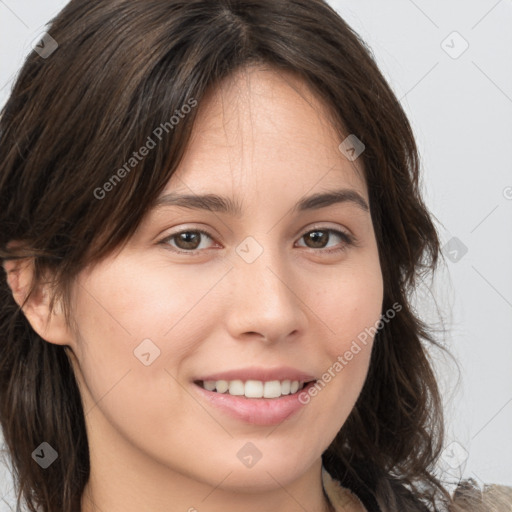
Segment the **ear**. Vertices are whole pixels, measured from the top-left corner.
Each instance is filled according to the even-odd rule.
[[[3,266],[7,276],[7,282],[12,292],[14,300],[21,307],[24,314],[34,330],[40,337],[49,342],[60,345],[70,345],[72,340],[71,333],[66,323],[62,305],[58,300],[55,304],[54,310],[50,313],[50,289],[48,284],[40,284],[27,299],[34,274],[34,263],[32,258],[3,261]]]

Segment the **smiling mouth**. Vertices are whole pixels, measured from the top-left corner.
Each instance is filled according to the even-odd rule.
[[[239,380],[219,380],[215,381],[211,380],[194,381],[199,386],[208,391],[223,394],[228,394],[234,396],[244,396],[247,398],[279,398],[283,396],[298,394],[305,386],[314,381],[309,381],[285,380],[281,381],[277,380],[268,381],[250,380],[245,381]]]

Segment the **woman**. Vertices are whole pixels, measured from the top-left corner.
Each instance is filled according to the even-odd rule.
[[[407,298],[418,274],[434,269],[440,252],[436,230],[418,192],[418,156],[411,129],[400,106],[362,42],[328,5],[320,1],[73,1],[56,17],[36,51],[28,57],[0,119],[0,244],[5,272],[1,290],[1,423],[23,496],[30,510],[58,511],[299,510],[506,510],[506,501],[493,490],[482,499],[471,485],[459,486],[457,501],[452,499],[433,469],[442,448],[442,419],[439,393],[425,348],[435,343],[428,330],[412,312]]]

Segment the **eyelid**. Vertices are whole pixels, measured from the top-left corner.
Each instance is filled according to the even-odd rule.
[[[322,254],[334,254],[341,253],[347,250],[351,247],[358,247],[358,242],[355,236],[350,232],[338,227],[334,228],[328,226],[323,225],[315,227],[311,227],[301,233],[303,234],[296,240],[299,241],[307,234],[316,231],[326,231],[330,233],[333,233],[343,240],[341,246],[337,246],[329,248],[321,248],[317,249],[308,247],[304,245],[299,246],[310,252]]]
[[[341,233],[352,239],[355,239],[355,237],[350,230],[338,224],[334,226],[330,226],[328,222],[320,223],[315,223],[305,228],[300,230],[296,235],[296,237],[300,237],[309,232],[317,230],[323,230],[336,231]]]
[[[306,249],[310,252],[318,253],[331,254],[341,252],[347,250],[349,246],[357,247],[358,243],[357,238],[347,229],[338,225],[335,228],[324,223],[317,223],[300,230],[295,236],[296,241],[293,246],[307,234],[316,230],[320,231],[322,230],[337,234],[344,242],[341,247],[333,248],[312,248],[305,246],[299,246]],[[202,249],[181,250],[173,246],[167,241],[185,232],[194,232],[199,233],[207,237],[215,244],[217,236],[212,234],[209,230],[195,226],[185,226],[168,234],[157,243],[163,245],[176,254],[185,254],[189,256],[198,256],[212,248]]]
[[[201,227],[201,224],[192,225],[190,226],[186,224],[181,224],[173,228],[169,228],[169,231],[165,230],[166,234],[162,237],[164,238],[157,237],[156,240],[164,240],[174,236],[176,236],[184,232],[199,232],[207,236],[213,240],[217,240],[221,238],[217,231],[212,228],[208,227]]]
[[[209,249],[182,250],[171,246],[167,241],[183,233],[190,232],[194,232],[199,233],[209,238],[215,245],[216,241],[216,236],[211,234],[210,232],[203,228],[193,227],[185,227],[176,231],[166,234],[163,238],[159,240],[158,244],[160,244],[172,247],[169,249],[174,252],[180,254],[197,255]]]

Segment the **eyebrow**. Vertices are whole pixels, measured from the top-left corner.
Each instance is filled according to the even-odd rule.
[[[242,207],[240,203],[229,198],[220,196],[215,194],[206,194],[202,195],[194,194],[190,194],[182,195],[174,193],[170,193],[159,197],[155,203],[154,208],[159,208],[165,206],[178,206],[193,209],[200,209],[229,214],[233,216],[242,216]],[[368,213],[369,207],[365,199],[356,191],[352,189],[341,189],[325,192],[317,193],[301,199],[291,210],[297,212],[320,209],[334,204],[343,203],[353,204]]]

